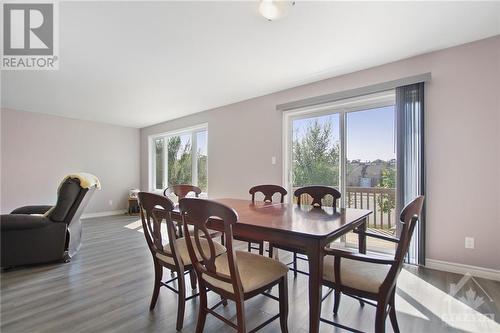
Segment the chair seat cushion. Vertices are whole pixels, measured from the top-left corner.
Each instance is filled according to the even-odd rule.
[[[259,255],[247,252],[239,251],[235,251],[236,255],[236,261],[242,284],[243,290],[246,293],[256,290],[273,282],[278,280],[282,277],[286,275],[288,271],[288,267],[279,261]],[[228,256],[226,252],[220,256],[216,258],[215,262],[217,273],[225,274],[229,276],[230,274],[228,263]],[[203,274],[203,279],[212,285],[234,294],[234,292],[232,284],[219,280],[205,274]]]
[[[175,243],[176,242],[178,253],[184,265],[191,265],[191,260],[189,254],[185,237],[182,238],[176,239]],[[208,240],[200,237],[199,239],[203,250],[206,256],[209,256],[210,250],[209,244]],[[174,258],[158,253],[156,253],[156,257],[164,262],[169,263],[167,264],[175,265]],[[226,248],[217,242],[213,241],[214,246],[216,255],[220,255],[226,252]],[[194,246],[197,257],[201,262],[202,257],[198,250],[196,246],[194,237],[190,237]],[[164,252],[171,254],[170,244],[166,244],[164,247]]]
[[[348,287],[372,293],[378,293],[379,289],[387,275],[391,267],[390,265],[377,264],[364,262],[357,260],[342,258],[340,262],[340,268],[341,272],[340,277],[342,285]],[[323,279],[335,283],[334,268],[334,256],[329,255],[324,257],[324,264]]]

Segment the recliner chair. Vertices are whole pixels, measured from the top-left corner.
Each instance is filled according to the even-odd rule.
[[[69,176],[59,185],[57,202],[55,206],[25,206],[16,209],[9,214],[1,215],[0,219],[1,233],[1,261],[0,266],[4,268],[32,264],[44,263],[61,260],[67,262],[76,254],[80,247],[81,243],[82,228],[80,218],[94,191],[100,186],[98,182],[87,188],[80,187],[80,179]]]

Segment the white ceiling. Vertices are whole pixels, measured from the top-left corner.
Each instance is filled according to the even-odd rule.
[[[500,2],[481,3],[477,2],[364,3],[360,2],[304,2],[298,1],[284,20],[269,22],[258,15],[256,2],[61,2],[60,7],[60,69],[56,71],[2,71],[2,107],[39,112],[135,127],[142,127],[310,82],[382,64],[424,53],[500,34]]]

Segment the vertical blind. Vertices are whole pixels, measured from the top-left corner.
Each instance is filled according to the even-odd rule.
[[[425,171],[424,148],[424,82],[396,87],[396,110],[397,132],[397,181],[398,185],[397,198],[397,210],[398,216],[403,207],[416,197],[420,195],[425,195]],[[425,208],[422,213],[413,235],[408,255],[407,261],[414,264],[425,265]]]

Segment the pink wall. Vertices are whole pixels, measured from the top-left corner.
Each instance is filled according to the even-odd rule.
[[[255,184],[268,182],[280,184],[282,180],[282,114],[275,109],[277,104],[392,80],[428,72],[432,72],[432,80],[426,86],[426,149],[427,171],[427,258],[491,268],[500,270],[500,111],[499,106],[500,78],[500,36],[491,38],[333,78],[210,110],[186,117],[141,129],[141,183],[143,190],[148,187],[147,140],[149,135],[207,122],[209,127],[208,157],[209,196],[214,197],[229,196],[246,198],[249,187]],[[466,236],[475,237],[475,250],[464,249],[464,240]],[[277,156],[277,165],[271,165],[271,156]]]
[[[7,213],[19,206],[35,204],[55,204],[57,187],[64,176],[69,173],[83,171],[92,173],[98,176],[102,184],[102,191],[96,191],[85,212],[92,213],[125,209],[127,205],[128,191],[130,187],[139,187],[139,130],[135,129],[36,113],[1,109],[1,213]]]

